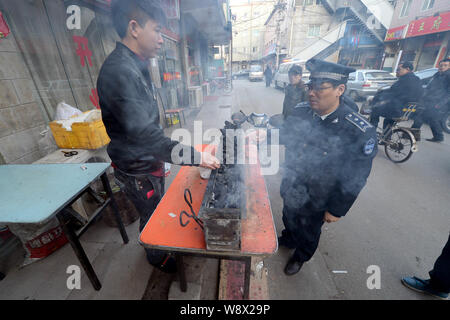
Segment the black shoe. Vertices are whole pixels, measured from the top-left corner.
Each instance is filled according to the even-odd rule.
[[[427,141],[434,142],[443,142],[443,139],[439,139],[433,138],[431,139],[426,139]]]
[[[282,236],[280,237],[278,237],[278,242],[279,246],[282,246],[290,249],[294,249],[296,247],[292,245]]]
[[[303,265],[303,262],[297,261],[296,261],[291,258],[288,262],[286,266],[285,265],[284,273],[289,276],[293,275],[299,272],[301,269]]]

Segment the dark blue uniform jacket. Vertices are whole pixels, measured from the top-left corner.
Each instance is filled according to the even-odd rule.
[[[344,216],[351,207],[364,186],[371,171],[372,161],[377,152],[377,141],[375,128],[368,123],[361,115],[356,113],[343,102],[336,111],[323,120],[317,116],[307,102],[297,105],[292,114],[285,121],[280,133],[280,142],[286,146],[286,157],[284,174],[280,191],[285,205],[289,208],[307,208],[306,212],[318,212],[323,213],[328,210],[333,216],[340,217]]]

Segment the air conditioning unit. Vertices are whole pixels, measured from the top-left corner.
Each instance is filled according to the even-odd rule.
[[[202,87],[191,87],[188,89],[189,93],[189,103],[191,107],[200,108],[203,104],[203,92]]]
[[[210,94],[210,84],[208,83],[204,83],[203,85],[202,83],[203,96],[209,96]]]

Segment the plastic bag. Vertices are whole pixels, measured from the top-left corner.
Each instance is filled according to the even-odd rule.
[[[63,232],[62,227],[61,227],[57,218],[53,218],[50,220],[42,224],[9,224],[8,226],[11,232],[19,238],[26,252],[25,260],[22,265],[22,267],[45,258],[68,242],[68,240]]]
[[[55,120],[66,120],[74,116],[82,114],[82,111],[78,109],[67,104],[64,101],[60,103],[57,106],[56,112],[54,121]]]

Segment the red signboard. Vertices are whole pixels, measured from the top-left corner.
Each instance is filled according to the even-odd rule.
[[[435,33],[442,32],[450,30],[450,11],[443,13],[438,16],[434,16],[416,20],[410,23],[406,36],[406,38],[420,36]]]
[[[180,19],[180,5],[179,0],[163,0],[160,2],[166,14],[167,19]]]
[[[5,38],[9,35],[10,31],[10,30],[4,18],[3,17],[2,13],[0,11],[0,39]]]
[[[403,39],[403,36],[406,25],[402,26],[390,29],[387,31],[385,41],[392,41],[396,40]]]

